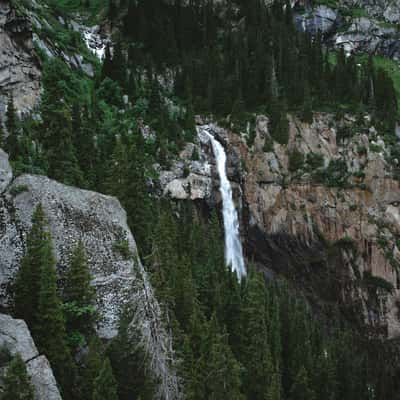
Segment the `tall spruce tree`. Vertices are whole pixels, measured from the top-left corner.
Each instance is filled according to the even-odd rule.
[[[91,276],[88,265],[85,249],[82,240],[73,250],[70,260],[70,265],[65,278],[65,282],[63,294],[64,302],[63,308],[64,308],[66,315],[67,329],[69,333],[74,333],[78,336],[78,340],[80,335],[88,336],[92,333],[95,320],[95,310],[94,306],[95,294],[94,288],[91,285]]]
[[[240,365],[234,356],[228,344],[226,332],[220,333],[215,314],[211,321],[209,344],[208,349],[205,349],[206,365],[206,384],[209,400],[242,400],[245,398],[241,392]]]
[[[97,377],[94,382],[94,389],[93,393],[92,400],[118,400],[117,390],[116,383],[113,373],[111,365],[109,359],[106,357],[101,368]]]
[[[46,232],[45,238],[42,249],[42,262],[40,274],[38,305],[36,315],[36,320],[33,326],[33,335],[40,351],[46,355],[51,364],[57,380],[63,389],[63,396],[67,399],[72,398],[72,393],[74,378],[74,367],[71,355],[67,344],[66,329],[62,306],[57,289],[57,277],[50,233]]]
[[[38,320],[38,301],[40,289],[40,283],[41,273],[44,265],[49,262],[47,253],[48,249],[49,235],[46,217],[41,203],[39,203],[36,208],[32,216],[32,227],[27,236],[27,245],[26,252],[21,262],[20,268],[17,274],[14,291],[15,293],[15,312],[18,317],[25,320],[30,328],[36,327]]]
[[[80,372],[81,380],[81,395],[83,399],[91,399],[95,388],[95,381],[99,374],[99,372],[102,368],[105,357],[105,350],[103,345],[100,339],[95,335],[89,343],[89,349],[86,355],[83,360],[83,366]]]
[[[243,306],[243,311],[244,326],[243,339],[242,362],[245,368],[245,373],[244,382],[246,387],[247,397],[255,400],[259,399],[263,399],[268,390],[274,370],[268,338],[268,332],[266,320],[266,299],[265,284],[261,275],[252,271],[248,279],[248,283]]]

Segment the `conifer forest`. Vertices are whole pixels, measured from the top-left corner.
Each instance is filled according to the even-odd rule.
[[[0,0],[0,127],[0,400],[400,400],[400,0],[96,0]]]

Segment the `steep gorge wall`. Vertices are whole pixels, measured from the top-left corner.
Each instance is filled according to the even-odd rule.
[[[265,151],[264,141],[269,139],[267,130],[262,126],[258,129],[254,146],[249,149],[237,135],[231,135],[230,142],[239,152],[245,164],[244,197],[248,207],[248,246],[252,254],[269,253],[272,257],[265,259],[266,267],[295,279],[300,286],[309,291],[320,300],[338,304],[340,309],[352,319],[366,326],[372,334],[392,338],[400,335],[399,303],[400,296],[398,270],[400,263],[399,239],[400,229],[399,209],[400,201],[400,183],[392,177],[393,168],[387,160],[389,151],[373,128],[361,128],[351,137],[340,141],[337,136],[339,128],[331,115],[317,114],[312,125],[305,124],[294,118],[290,120],[290,136],[287,148],[274,142],[272,149]],[[322,156],[323,164],[318,169],[326,172],[325,182],[317,182],[313,179],[314,169],[304,161],[309,154]],[[302,155],[303,159],[294,170],[292,166],[294,154]],[[286,260],[286,266],[279,262],[279,256]],[[355,120],[348,120],[347,124],[352,127]],[[343,164],[334,164],[335,160],[343,160]],[[340,183],[332,183],[333,178],[337,178]],[[344,174],[347,180],[341,181]]]
[[[399,239],[400,231],[400,182],[394,178],[398,162],[370,122],[367,114],[361,126],[352,116],[348,116],[337,122],[331,114],[315,114],[313,125],[306,124],[291,116],[288,146],[272,141],[268,129],[268,118],[261,116],[257,117],[255,142],[249,147],[247,134],[240,135],[211,124],[200,127],[198,141],[188,145],[177,162],[170,171],[160,171],[161,190],[165,196],[178,200],[191,199],[198,202],[204,200],[209,207],[221,206],[215,164],[209,142],[200,134],[203,129],[209,130],[224,144],[228,154],[228,174],[233,186],[242,222],[242,235],[249,261],[254,260],[267,275],[285,277],[304,293],[321,312],[330,315],[338,312],[363,332],[375,337],[393,338],[400,336],[400,319],[399,315],[400,293],[398,270],[400,263]],[[293,170],[293,156],[299,153],[301,161]],[[319,166],[310,166],[311,158],[319,159]],[[351,136],[343,137],[343,132],[351,132]]]

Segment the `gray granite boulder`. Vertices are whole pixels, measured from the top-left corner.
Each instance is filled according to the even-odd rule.
[[[116,198],[64,185],[43,176],[23,175],[15,179],[0,197],[0,308],[7,309],[12,303],[12,285],[25,249],[25,238],[31,226],[31,217],[37,205],[41,202],[47,216],[52,237],[58,272],[61,278],[65,272],[72,249],[80,240],[84,243],[92,276],[92,283],[96,290],[99,319],[97,331],[102,338],[109,339],[116,335],[120,314],[126,305],[136,312],[132,321],[132,331],[141,333],[142,344],[150,359],[150,369],[159,385],[159,394],[157,398],[180,399],[180,385],[176,372],[170,334],[164,327],[162,314],[146,273],[139,259],[134,238],[128,227],[126,214]],[[32,378],[45,383],[49,377],[39,369],[32,367]],[[36,358],[35,365],[42,366],[46,364],[45,360]],[[129,251],[120,253],[121,243]],[[43,384],[43,391],[47,384]]]
[[[72,249],[82,240],[86,249],[93,278],[93,284],[97,292],[97,301],[100,317],[98,332],[102,337],[109,338],[116,334],[118,319],[123,306],[129,297],[133,278],[134,259],[137,259],[136,245],[127,225],[125,212],[116,198],[67,186],[51,180],[44,176],[22,175],[13,182],[1,200],[3,219],[0,229],[0,284],[3,289],[0,299],[4,307],[9,304],[8,288],[19,267],[21,258],[24,252],[24,239],[31,226],[31,217],[37,205],[42,203],[49,222],[60,277],[65,272]],[[127,258],[115,249],[121,241],[126,241],[134,258]]]
[[[13,356],[19,353],[26,365],[28,374],[34,387],[36,400],[62,400],[50,365],[46,357],[39,354],[25,321],[14,319],[10,315],[0,314],[0,348],[5,349]]]

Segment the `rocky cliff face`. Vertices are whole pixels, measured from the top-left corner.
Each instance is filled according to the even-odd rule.
[[[0,314],[0,350],[9,352],[10,356],[15,356],[18,352],[26,364],[27,370],[35,390],[35,398],[39,400],[62,400],[52,371],[49,363],[45,356],[40,355],[31,336],[25,321],[14,319],[8,315]],[[7,362],[5,365],[0,365],[0,371],[7,366]],[[1,394],[1,376],[0,378],[0,396]]]
[[[11,7],[9,0],[0,0],[0,90],[2,94],[13,92],[15,104],[19,111],[24,112],[30,109],[36,104],[40,91],[40,81],[41,73],[35,53],[32,38],[32,31],[30,21],[25,17],[18,15],[17,10]],[[4,114],[6,99],[0,95],[0,117]]]
[[[400,202],[400,183],[393,178],[393,166],[389,163],[390,155],[383,141],[372,127],[367,123],[362,127],[354,128],[354,119],[345,120],[338,124],[330,115],[317,114],[312,125],[304,124],[292,117],[290,121],[290,136],[287,149],[275,143],[270,151],[265,151],[264,141],[268,139],[268,132],[258,128],[255,144],[250,150],[235,135],[231,139],[245,162],[244,196],[249,209],[248,224],[248,246],[256,253],[270,252],[269,260],[259,257],[270,268],[297,280],[306,281],[305,287],[317,293],[318,297],[328,302],[338,302],[343,313],[354,313],[353,318],[369,327],[372,333],[394,338],[400,335],[399,304],[400,291],[398,272],[400,257],[398,237],[400,230],[399,208]],[[286,254],[286,267],[275,261],[279,253]],[[351,137],[342,137],[348,129],[354,129]],[[288,244],[282,241],[283,236],[288,238]]]
[[[374,17],[381,18],[383,17],[388,22],[396,23],[400,21],[400,2],[397,0],[342,0],[342,5],[349,7],[362,7],[366,10],[368,14]]]
[[[261,116],[257,118],[255,142],[248,146],[247,135],[239,135],[212,125],[202,126],[200,130],[207,129],[226,146],[228,154],[228,173],[232,182],[242,217],[242,234],[247,252],[267,274],[284,276],[309,296],[312,302],[327,313],[339,311],[349,320],[371,335],[392,338],[400,336],[400,283],[398,272],[400,261],[399,241],[400,227],[400,183],[396,178],[398,161],[371,124],[368,115],[360,122],[349,116],[337,122],[332,115],[320,113],[315,115],[314,121],[310,126],[291,116],[288,146],[284,146],[272,141],[268,129],[268,118]],[[175,199],[204,199],[210,205],[219,205],[218,183],[212,152],[206,139],[200,133],[198,143],[187,147],[195,148],[203,165],[201,179],[192,179],[198,172],[197,163],[185,152],[179,165],[186,165],[161,174],[164,194]],[[186,178],[180,171],[186,169]],[[165,180],[166,176],[174,179]]]
[[[25,248],[25,237],[31,226],[31,216],[38,203],[42,204],[48,218],[61,283],[72,248],[81,240],[85,246],[97,296],[97,305],[100,316],[100,321],[97,330],[100,337],[108,339],[116,335],[119,317],[124,307],[128,306],[136,311],[131,328],[141,333],[143,344],[151,358],[151,368],[160,386],[160,398],[179,398],[178,381],[171,360],[173,356],[170,336],[163,326],[161,312],[138,255],[135,241],[126,223],[126,214],[117,199],[92,192],[66,186],[42,176],[23,175],[13,180],[11,170],[5,153],[0,150],[0,172],[1,176],[0,213],[0,302],[3,311],[9,310],[12,300],[12,284]]]
[[[400,20],[400,4],[396,1],[372,1],[356,0],[354,1],[345,1],[333,8],[322,5],[314,7],[296,5],[294,15],[295,23],[299,29],[315,35],[318,31],[322,33],[325,41],[329,45],[338,48],[343,48],[348,53],[356,51],[385,56],[396,60],[400,60],[400,35],[396,25]]]

